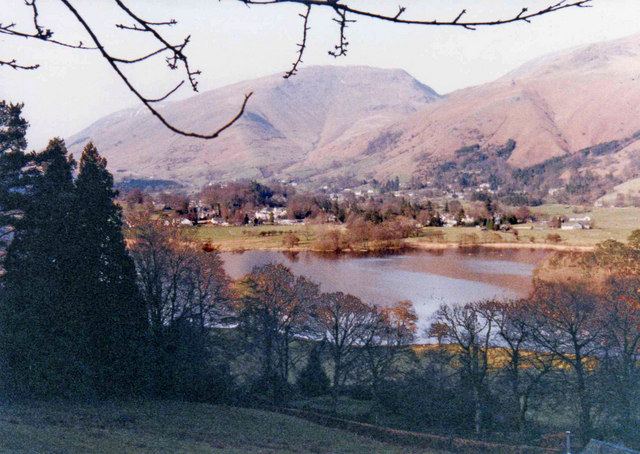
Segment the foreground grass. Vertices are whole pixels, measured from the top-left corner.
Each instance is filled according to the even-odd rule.
[[[0,452],[7,454],[51,454],[55,453],[120,454],[178,453],[182,454],[235,453],[406,453],[411,450],[374,441],[343,431],[327,428],[296,418],[263,411],[202,404],[165,402],[107,403],[94,405],[68,404],[39,404],[1,405],[0,410]]]

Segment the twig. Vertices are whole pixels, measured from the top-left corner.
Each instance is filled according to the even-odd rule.
[[[345,31],[348,26],[347,24],[355,21],[351,20],[347,20],[346,13],[337,8],[334,8],[339,17],[338,19],[332,19],[339,24],[339,41],[338,45],[334,46],[334,50],[327,53],[335,58],[343,56],[346,56],[349,43],[346,39]]]
[[[151,104],[164,99],[168,96],[176,91],[181,85],[179,85],[160,98],[153,99],[143,96],[119,68],[116,61],[106,50],[93,30],[88,24],[84,18],[68,0],[60,0],[71,12],[85,29],[100,52],[105,59],[129,89],[162,124],[175,133],[185,136],[206,139],[210,139],[218,137],[221,132],[227,129],[237,121],[243,114],[249,99],[253,93],[245,94],[244,100],[238,113],[227,123],[213,132],[208,134],[204,134],[182,130],[173,125],[157,110]],[[172,47],[162,37],[161,40],[166,46]],[[181,48],[177,50],[173,52],[181,53]],[[116,0],[117,4],[121,4],[120,0]],[[140,23],[146,23],[140,19]],[[156,34],[155,29],[151,33]]]
[[[40,65],[39,64],[31,65],[22,65],[18,64],[16,59],[13,59],[9,61],[0,60],[0,66],[7,66],[13,69],[18,70],[33,70],[38,69]]]
[[[569,2],[565,0],[536,11],[530,12],[528,10],[523,13],[522,11],[515,16],[505,19],[470,21],[466,22],[446,20],[402,19],[399,14],[393,15],[387,15],[362,9],[353,8],[348,5],[348,0],[343,3],[325,0],[237,0],[247,5],[268,5],[290,3],[301,4],[308,6],[328,7],[342,12],[364,17],[395,23],[411,25],[440,26],[450,26],[466,28],[472,28],[484,26],[494,26],[517,22],[527,22],[531,19],[537,17],[569,8],[581,8],[590,7],[593,0],[576,0]]]
[[[307,37],[307,32],[309,29],[308,25],[308,20],[311,10],[311,5],[308,5],[306,13],[300,15],[303,19],[303,34],[301,43],[298,44],[298,56],[296,60],[293,64],[291,69],[282,77],[287,79],[297,73],[297,67],[302,61],[303,54],[306,47]]]

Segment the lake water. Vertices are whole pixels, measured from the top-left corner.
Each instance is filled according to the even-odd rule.
[[[464,303],[495,297],[514,298],[527,295],[531,288],[534,269],[550,254],[546,251],[522,249],[498,250],[477,248],[473,249],[452,249],[441,251],[414,251],[383,255],[328,255],[309,252],[285,253],[274,251],[247,251],[240,253],[222,253],[226,271],[234,279],[244,276],[255,266],[270,263],[281,263],[290,268],[294,274],[303,275],[320,284],[323,292],[340,291],[358,296],[364,301],[379,305],[384,305],[403,300],[411,299],[420,318],[420,331],[429,324],[431,317],[441,304]]]

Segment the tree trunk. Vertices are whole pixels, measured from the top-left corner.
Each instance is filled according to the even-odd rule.
[[[477,387],[474,384],[473,391],[473,397],[475,410],[474,421],[474,429],[475,435],[479,437],[481,435],[482,409],[480,399],[480,393]]]
[[[334,357],[334,371],[333,376],[332,399],[331,405],[332,409],[332,412],[335,416],[337,413],[338,398],[339,384],[339,379],[341,372],[341,366],[339,357]]]
[[[576,373],[578,393],[580,409],[580,415],[579,417],[580,421],[581,439],[584,446],[590,441],[591,435],[591,405],[590,398],[587,391],[586,386],[584,366],[580,355],[576,355]]]

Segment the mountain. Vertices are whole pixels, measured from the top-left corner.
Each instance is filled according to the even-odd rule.
[[[213,141],[190,139],[171,133],[142,108],[120,112],[105,118],[69,139],[75,152],[90,138],[107,158],[117,180],[127,177],[174,180],[192,186],[225,179],[287,177],[319,186],[333,179],[383,179],[398,176],[403,180],[420,175],[427,182],[437,172],[444,182],[460,175],[460,169],[477,176],[481,172],[510,186],[518,170],[531,169],[530,174],[548,173],[546,180],[528,180],[551,189],[555,180],[566,181],[587,170],[602,177],[611,174],[614,185],[640,175],[640,34],[619,40],[578,47],[533,60],[493,82],[460,90],[442,97],[401,70],[387,70],[364,67],[304,67],[295,78],[285,80],[279,75],[251,80],[164,105],[161,110],[171,122],[191,130],[209,131],[235,115],[245,92],[255,92],[241,121]],[[485,181],[474,177],[471,185]],[[489,166],[501,167],[493,173]]]
[[[295,77],[285,80],[280,74],[243,82],[204,93],[185,100],[165,104],[158,109],[170,122],[185,129],[207,132],[225,123],[236,114],[245,93],[254,92],[243,117],[236,125],[214,140],[201,140],[184,137],[170,132],[143,108],[122,111],[99,120],[67,141],[72,152],[78,153],[88,140],[92,140],[109,162],[109,167],[117,179],[136,178],[171,180],[190,186],[201,186],[211,181],[244,178],[267,178],[310,158],[317,151],[332,145],[349,142],[362,135],[370,134],[419,110],[440,98],[436,92],[416,80],[404,71],[359,67],[310,67],[301,69]]]
[[[505,163],[512,168],[527,168],[554,158],[559,159],[573,154],[618,140],[620,147],[615,147],[615,153],[591,153],[588,168],[597,173],[611,172],[625,179],[624,173],[640,173],[640,154],[637,133],[640,129],[640,34],[615,41],[593,44],[546,56],[530,62],[491,83],[454,92],[401,121],[382,130],[337,144],[331,144],[310,154],[306,161],[318,168],[317,162],[327,162],[337,156],[345,156],[342,169],[363,176],[370,168],[378,178],[391,175],[409,176],[422,169],[455,160],[456,153],[471,148],[479,150],[504,146],[514,140],[515,146]]]

